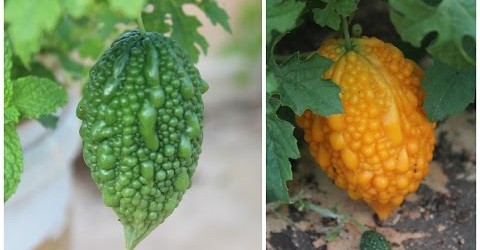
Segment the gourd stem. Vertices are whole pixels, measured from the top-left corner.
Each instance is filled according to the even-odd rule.
[[[143,22],[141,13],[140,13],[137,18],[137,23],[139,27],[140,32],[143,36],[146,32]]]
[[[344,16],[342,16],[342,21],[344,36],[346,46],[349,51],[352,47],[352,40],[351,42],[348,26],[348,22],[346,17]]]

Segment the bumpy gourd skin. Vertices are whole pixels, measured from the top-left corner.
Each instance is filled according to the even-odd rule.
[[[307,110],[301,117],[297,117],[297,123],[305,132],[305,139],[309,145],[310,152],[322,169],[334,180],[336,185],[347,190],[351,199],[362,199],[374,209],[380,219],[385,219],[402,203],[406,195],[416,191],[421,181],[428,171],[428,165],[431,160],[435,141],[434,132],[435,124],[429,122],[422,108],[424,93],[420,86],[423,72],[414,62],[404,58],[403,54],[396,48],[375,38],[364,38],[353,39],[353,49],[347,50],[343,40],[337,39],[326,40],[318,50],[318,53],[334,61],[334,65],[322,76],[340,86],[344,113],[327,117],[323,117]]]
[[[121,36],[101,57],[90,71],[90,78],[77,109],[77,115],[82,121],[80,134],[83,139],[83,153],[85,162],[89,166],[93,179],[102,193],[104,203],[114,209],[124,227],[127,248],[132,249],[167,217],[177,206],[186,190],[190,187],[192,174],[194,173],[201,150],[204,106],[201,95],[208,90],[208,86],[183,50],[172,40],[158,33],[148,32],[142,35],[137,31],[130,31]]]
[[[370,230],[363,232],[360,241],[360,250],[391,250],[391,248],[390,244],[386,238],[381,234],[373,230]]]

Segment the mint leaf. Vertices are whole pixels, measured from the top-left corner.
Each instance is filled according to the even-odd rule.
[[[403,40],[410,42],[413,46],[420,47],[421,43],[425,36],[432,32],[437,32],[437,37],[426,49],[432,56],[451,66],[475,66],[475,40],[476,36],[475,25],[475,0],[458,1],[450,0],[443,0],[436,6],[428,5],[425,1],[413,0],[389,0],[391,6],[390,17],[392,22]]]
[[[25,65],[29,65],[32,55],[40,50],[40,43],[43,37],[44,32],[48,32],[53,31],[61,15],[61,9],[60,0],[39,0],[35,1],[27,0],[16,0],[12,1],[7,1],[5,7],[5,22],[8,26],[7,32],[10,36],[13,46],[14,51]]]
[[[129,0],[110,0],[109,2],[111,7],[116,10],[120,11],[122,13],[127,17],[132,19],[138,17],[138,16],[144,7],[146,2],[145,0],[133,0],[135,1]]]
[[[23,118],[36,118],[42,115],[50,114],[67,103],[67,95],[64,89],[56,83],[48,79],[31,76],[27,76],[15,80],[13,84],[13,102]]]
[[[288,159],[295,159],[300,157],[299,151],[296,145],[296,140],[293,134],[294,127],[289,123],[278,118],[275,111],[280,107],[280,102],[277,98],[267,97],[267,101],[266,142],[266,199],[267,203],[276,201],[289,202],[288,189],[286,185],[287,181],[292,179],[291,165]]]
[[[314,14],[314,21],[321,26],[327,26],[335,30],[339,30],[342,17],[346,17],[351,15],[357,8],[357,4],[355,0],[329,0],[331,1],[321,0],[327,4],[323,9],[319,8],[315,8],[312,10]]]
[[[203,10],[213,25],[215,25],[218,23],[227,31],[231,34],[231,28],[228,22],[229,17],[228,16],[224,9],[220,8],[214,0],[204,0],[199,3],[199,7]]]
[[[292,0],[280,1],[282,0],[267,0],[266,5],[266,20],[268,20],[266,23],[266,41],[269,45],[273,37],[272,32],[276,31],[280,33],[283,33],[296,27],[297,25],[297,20],[300,14],[305,6],[305,3]]]
[[[12,56],[11,45],[9,40],[6,35],[4,38],[4,107],[8,107],[13,94],[13,89],[11,77],[12,65]]]
[[[21,174],[23,170],[23,158],[21,146],[19,137],[17,133],[15,124],[10,123],[4,125],[4,201],[7,201],[16,190],[17,186],[20,181]]]
[[[328,70],[332,64],[331,61],[315,53],[308,61],[299,61],[299,53],[296,53],[280,66],[272,67],[279,87],[279,92],[282,101],[282,105],[286,105],[294,111],[296,115],[301,115],[307,109],[313,110],[312,112],[326,116],[333,114],[343,113],[343,109],[341,101],[339,97],[340,92],[340,88],[330,80],[326,80],[321,77],[324,71]]]
[[[460,69],[449,66],[438,60],[434,60],[433,64],[427,71],[422,84],[426,94],[423,106],[430,121],[438,121],[443,119],[448,115],[454,114],[465,109],[468,104],[473,102],[475,97],[475,69]]]
[[[20,117],[20,113],[17,108],[11,105],[9,105],[5,107],[4,112],[4,124],[11,123],[17,124],[19,120]]]

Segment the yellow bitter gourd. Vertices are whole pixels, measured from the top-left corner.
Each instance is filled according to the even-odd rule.
[[[428,121],[422,107],[424,93],[420,86],[423,75],[421,68],[413,62],[404,58],[403,53],[392,45],[374,38],[361,37],[351,40],[353,45],[349,50],[342,39],[330,39],[324,42],[318,50],[319,54],[334,61],[334,65],[323,74],[323,78],[330,79],[341,88],[340,97],[343,105],[344,113],[323,117],[308,110],[301,116],[297,118],[297,123],[305,132],[305,139],[309,145],[310,152],[322,169],[334,180],[336,185],[347,190],[351,199],[362,199],[372,207],[380,219],[385,219],[402,203],[406,195],[416,191],[421,181],[428,171],[428,165],[431,160],[435,141],[434,130],[435,124]]]

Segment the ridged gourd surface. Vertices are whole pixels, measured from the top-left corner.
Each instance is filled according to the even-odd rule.
[[[370,230],[363,232],[360,241],[360,250],[391,250],[391,248],[390,244],[386,238],[381,234],[373,230]]]
[[[113,208],[124,227],[127,248],[132,249],[155,228],[169,216],[179,203],[184,193],[191,186],[191,178],[196,168],[202,144],[203,108],[202,94],[207,91],[208,86],[183,50],[172,40],[158,33],[150,32],[141,35],[138,31],[130,31],[121,36],[101,57],[91,70],[89,81],[85,87],[83,96],[77,108],[77,115],[82,121],[80,134],[83,139],[83,153],[85,162],[89,166],[93,179],[100,190],[105,204]]]
[[[424,95],[420,85],[423,77],[423,70],[411,60],[404,58],[402,52],[393,46],[375,38],[362,37],[352,39],[353,48],[347,50],[343,39],[327,39],[318,50],[319,54],[334,61],[333,66],[323,74],[323,78],[331,80],[341,88],[340,98],[342,101],[344,113],[323,117],[308,110],[301,116],[296,119],[297,123],[305,132],[304,137],[309,146],[310,153],[323,170],[333,179],[336,185],[348,191],[348,195],[353,199],[362,199],[372,207],[380,219],[386,219],[408,194],[416,191],[421,181],[428,172],[428,166],[432,158],[435,140],[434,132],[435,124],[428,121],[422,106]]]

